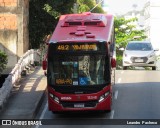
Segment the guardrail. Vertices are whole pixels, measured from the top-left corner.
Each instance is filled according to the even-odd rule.
[[[21,77],[21,73],[24,71],[26,71],[24,70],[32,65],[34,65],[35,62],[40,62],[41,54],[38,50],[34,50],[32,49],[30,50],[29,50],[20,58],[18,62],[12,70],[8,76],[5,80],[5,81],[0,89],[0,108],[2,108],[4,103],[6,102],[7,98],[8,98],[11,91],[13,87],[16,83],[17,82],[19,81]]]

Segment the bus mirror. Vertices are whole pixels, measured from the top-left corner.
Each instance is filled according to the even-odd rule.
[[[47,61],[45,60],[42,61],[42,66],[43,70],[46,70],[47,68]]]
[[[111,61],[111,66],[112,68],[116,68],[116,62],[115,58],[112,58]]]

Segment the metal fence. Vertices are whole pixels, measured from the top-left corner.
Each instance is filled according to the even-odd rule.
[[[26,67],[32,66],[31,65],[35,63],[33,62],[40,62],[40,58],[41,54],[38,50],[34,50],[33,49],[29,50],[20,58],[18,62],[12,70],[8,76],[5,80],[5,81],[0,89],[0,108],[4,107],[3,106],[3,105],[9,96],[10,92],[15,84],[20,80],[22,71],[23,71],[27,68]]]

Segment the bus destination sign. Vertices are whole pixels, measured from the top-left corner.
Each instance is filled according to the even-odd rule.
[[[97,51],[97,49],[98,49],[96,44],[58,44],[56,48],[57,51]]]

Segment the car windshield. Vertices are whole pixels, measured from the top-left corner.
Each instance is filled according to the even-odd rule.
[[[126,50],[130,50],[141,51],[148,51],[152,50],[152,47],[150,43],[128,43],[128,46],[127,44]]]

